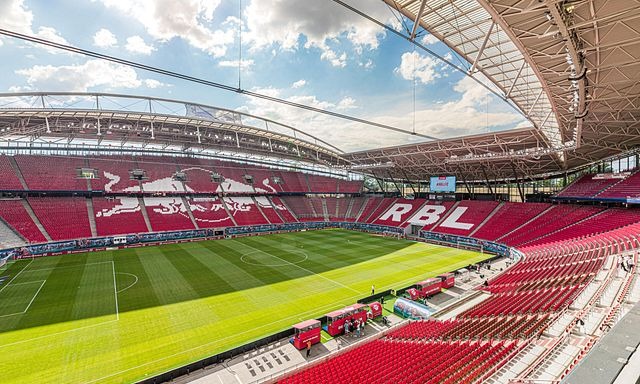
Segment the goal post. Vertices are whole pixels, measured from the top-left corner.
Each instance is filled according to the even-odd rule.
[[[0,270],[1,270],[6,266],[8,262],[11,258],[11,255],[6,255],[8,256],[0,257]]]

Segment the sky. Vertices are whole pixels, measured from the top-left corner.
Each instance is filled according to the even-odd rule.
[[[440,138],[445,138],[529,126],[523,116],[474,81],[418,47],[331,0],[302,1],[298,0],[55,0],[0,0],[0,28],[49,40],[263,94]],[[277,103],[22,41],[2,36],[0,42],[0,92],[41,92],[58,91],[119,93],[184,100],[245,112],[282,122],[320,138],[347,152],[423,141],[423,138],[282,105]],[[413,26],[380,0],[348,0],[349,4],[391,27],[404,33]],[[424,30],[419,30],[417,41],[457,64],[468,67],[455,53]]]

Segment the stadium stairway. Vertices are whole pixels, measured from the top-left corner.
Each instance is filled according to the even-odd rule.
[[[185,197],[183,196],[181,199],[184,206],[185,207],[187,208],[186,211],[192,223],[196,229],[200,229],[200,228],[197,222],[194,217],[189,205]]]
[[[285,220],[284,216],[279,211],[279,209],[276,209],[273,201],[270,196],[266,196],[268,197],[265,197],[269,204],[270,204],[271,208],[283,223],[288,222],[288,220]],[[297,221],[297,219],[295,219],[295,216],[292,215],[292,217],[294,217],[294,220]]]
[[[367,222],[369,217],[378,207],[381,203],[383,198],[367,197],[367,201],[363,205],[361,209],[356,218],[356,222]],[[376,199],[378,200],[376,204]]]
[[[474,237],[474,234],[497,213],[505,204],[504,202],[500,202],[488,216],[478,225],[476,227],[468,236],[470,237]]]
[[[310,200],[308,200],[309,204],[308,205],[313,216],[313,218],[317,218],[320,217],[318,213],[314,204],[313,204],[311,199],[314,199],[312,198],[305,198]],[[324,214],[323,212],[323,216],[324,218]]]
[[[350,198],[349,201],[345,215],[345,218],[350,218],[352,217],[351,212],[352,212],[355,201],[355,198]],[[343,201],[341,204],[344,203]]]
[[[640,176],[640,169],[629,176],[629,177],[620,180],[595,194],[594,197],[616,197],[616,192],[620,185],[625,185],[639,176]]]
[[[10,165],[13,170],[18,178],[23,188],[23,189],[27,190],[28,188],[25,180],[15,159],[15,157],[11,156],[8,157],[9,163]]]
[[[225,199],[221,198],[220,200],[228,216],[231,220],[232,221],[234,226],[236,226],[238,225],[234,217],[231,213],[225,201]]]
[[[548,205],[550,206],[548,207],[538,214],[527,221],[521,225],[514,228],[510,231],[502,235],[495,240],[496,241],[500,241],[506,238],[517,231],[527,226],[532,222],[536,220],[541,216],[547,214],[547,212],[554,208],[556,206],[552,205]]]
[[[260,205],[255,198],[256,197],[251,197],[251,199],[255,205],[258,210],[259,213],[263,216],[266,221],[266,223],[273,224]]]
[[[138,202],[147,228],[148,232],[152,232],[152,229],[147,210],[144,200],[142,197],[138,197]]]
[[[285,207],[288,212],[295,220],[295,222],[299,222],[300,221],[296,214],[295,213],[289,206],[284,199],[277,197],[269,197],[271,203],[275,208],[274,200],[272,200],[277,198],[280,203],[281,204]],[[288,222],[279,211],[278,213],[283,219],[284,222]]]
[[[387,211],[389,207],[393,206],[400,198],[385,198],[387,197],[381,199],[376,209],[372,211],[371,215],[369,215],[366,221],[368,223],[373,223],[378,220],[380,216],[381,216]]]
[[[321,201],[322,210],[323,215],[322,216],[324,221],[328,222],[329,221],[330,213],[329,215],[326,199],[322,198]]]
[[[597,341],[601,339],[615,323],[621,319],[631,308],[635,302],[629,300],[634,286],[638,281],[637,268],[625,273],[617,264],[618,255],[613,254],[608,256],[603,268],[596,278],[586,287],[569,308],[556,317],[540,339],[536,340],[530,350],[536,352],[518,356],[511,362],[489,379],[487,383],[499,383],[541,381],[558,382],[567,376],[571,369],[580,363]],[[634,250],[633,255],[636,260],[637,256]]]
[[[0,249],[4,248],[8,248],[19,247],[27,244],[28,243],[20,234],[16,232],[0,217]]]
[[[49,242],[53,241],[52,240],[51,236],[49,235],[31,207],[28,202],[27,199],[21,199],[23,205],[27,213],[28,213],[32,220],[47,240]]]
[[[546,233],[543,235],[529,240],[518,245],[522,247],[528,244],[534,243],[540,240],[542,240],[554,234],[565,230],[575,226],[585,221],[590,220],[602,214],[608,210],[603,209],[579,220],[550,232]]]
[[[93,206],[93,202],[91,198],[88,198],[84,200],[86,200],[89,223],[92,237],[97,237],[97,232],[95,219],[95,215]],[[90,184],[88,187],[90,188]]]

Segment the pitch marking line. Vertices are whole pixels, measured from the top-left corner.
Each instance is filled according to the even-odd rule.
[[[119,320],[119,312],[117,288],[116,280],[115,263],[111,260],[113,275],[114,292],[115,302],[116,316],[116,320]]]
[[[24,311],[24,313],[26,313],[32,304],[46,282],[46,280],[44,280],[38,289],[35,294],[32,298],[27,307]]]
[[[19,315],[23,314],[27,312],[37,296],[46,282],[46,280],[41,280],[43,281],[34,281],[26,283],[14,284],[14,286],[19,285],[31,284],[41,282],[40,286],[37,290],[25,309],[21,312],[12,313],[10,314],[0,315],[0,318],[12,316]]]
[[[279,257],[269,253],[261,250],[250,245],[241,243],[243,245],[252,248],[258,252],[261,252],[282,261],[282,262],[301,269],[311,274],[315,275],[333,283],[341,286],[352,291],[358,293],[362,293],[352,288],[337,281],[331,279],[327,277],[300,266],[300,265],[289,262]],[[232,241],[237,241],[236,239]]]
[[[317,307],[307,311],[297,313],[296,315],[288,316],[269,323],[263,324],[246,331],[236,333],[223,338],[219,339],[172,354],[138,366],[129,368],[100,378],[89,381],[85,384],[90,384],[131,371],[132,370],[139,368],[186,353],[215,344],[240,334],[245,334],[255,329],[259,329],[287,320],[296,318],[297,316],[315,312],[318,313],[325,308],[336,307],[336,303],[333,303]],[[109,320],[109,321],[78,328],[71,329],[46,335],[2,345],[0,345],[0,348],[24,343],[66,333],[93,327],[103,325],[117,321],[118,320]],[[360,293],[344,299],[344,301],[351,300],[360,296]],[[392,288],[392,286],[390,285],[382,288]],[[409,279],[402,281],[405,282],[409,281]],[[410,279],[415,281],[415,277]]]
[[[245,258],[251,255],[258,253],[265,253],[261,251],[252,251],[242,255],[240,259],[243,263],[256,266],[278,267],[287,265],[286,263],[278,264],[268,264],[256,262],[247,261]],[[293,264],[298,264],[303,262],[307,260],[309,255],[305,252],[298,250],[296,250],[291,253],[297,253],[304,256],[304,258],[298,261],[293,262]]]
[[[138,281],[139,280],[137,275],[129,273],[121,272],[117,272],[117,274],[133,276],[135,279],[135,281],[131,284],[124,288],[117,291],[117,293],[121,293],[125,291],[135,285]]]
[[[250,332],[256,329],[260,329],[278,323],[284,323],[286,320],[293,319],[301,315],[305,315],[309,313],[318,313],[326,308],[335,308],[337,303],[332,303],[321,306],[289,316],[277,320],[272,322],[259,325],[249,330],[238,332],[228,336],[175,353],[149,362],[114,373],[87,382],[84,384],[89,384],[98,382],[130,371],[136,369],[156,363],[156,362],[166,360],[170,358],[184,354],[219,343],[233,337]],[[112,320],[106,322],[84,327],[64,331],[27,340],[20,341],[4,345],[0,345],[0,348],[43,338],[69,332],[83,329],[108,323],[114,322],[117,320]],[[357,294],[344,299],[345,302],[352,300],[361,296],[361,292]],[[391,288],[390,285],[382,288]],[[415,282],[415,276],[413,279]]]
[[[34,259],[32,258],[26,266],[19,272],[5,285],[1,288],[0,287],[0,292],[1,292],[8,286],[32,263]]]
[[[235,333],[231,335],[203,344],[159,358],[149,362],[114,373],[89,381],[85,382],[85,384],[92,384],[130,371],[174,357],[216,344],[236,336],[250,332],[256,329],[260,329],[268,326],[286,321],[290,319],[295,319],[297,316],[309,313],[318,312],[326,308],[336,307],[336,303],[331,303],[316,308],[285,317],[269,323],[262,324],[245,331]],[[348,300],[352,300],[361,296],[361,292],[359,294],[348,297],[344,299],[345,303]]]
[[[114,319],[98,323],[81,327],[69,329],[70,330],[61,331],[44,335],[39,336],[10,343],[0,345],[0,348],[17,345],[42,339],[67,333],[72,332],[103,325],[118,321],[118,320]]]
[[[66,268],[75,268],[93,265],[97,265],[104,264],[113,263],[113,261],[105,261],[103,262],[97,262],[81,264],[65,266],[61,266],[46,268],[44,268],[32,269],[27,272],[45,271],[50,270],[54,270]]]
[[[36,280],[34,281],[25,282],[19,283],[15,283],[11,286],[15,286],[31,284],[43,281],[47,281],[45,280]]]

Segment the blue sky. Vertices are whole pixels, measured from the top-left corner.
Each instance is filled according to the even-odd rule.
[[[298,0],[188,0],[179,2],[171,0],[95,0],[82,2],[69,0],[52,1],[0,0],[0,28],[44,38],[233,86],[238,86],[238,61],[242,55],[241,85],[245,89],[410,130],[421,133],[442,138],[527,126],[522,116],[476,83],[423,51],[367,20],[329,0],[302,1]],[[0,89],[4,92],[37,91],[81,91],[122,93],[187,100],[246,112],[274,119],[315,135],[347,151],[414,142],[419,138],[301,110],[86,57],[52,50],[4,37],[0,41]],[[397,15],[380,0],[350,0],[350,4],[385,23],[401,29]],[[440,54],[459,61],[446,46],[422,31],[418,40]]]

